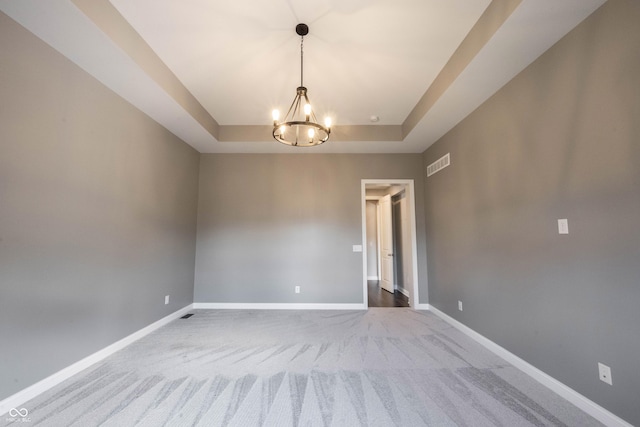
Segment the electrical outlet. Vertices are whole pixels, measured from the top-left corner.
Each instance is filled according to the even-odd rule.
[[[611,368],[608,366],[601,363],[598,363],[599,375],[599,379],[604,382],[610,385],[612,385],[612,383]]]
[[[459,311],[463,311],[462,305],[462,301],[459,300],[458,303],[458,309]]]
[[[295,286],[295,293],[298,294],[300,293],[300,286]]]
[[[165,305],[169,304],[170,299],[170,295],[166,295],[165,298]]]

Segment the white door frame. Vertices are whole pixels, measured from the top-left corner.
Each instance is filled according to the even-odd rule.
[[[407,190],[409,217],[411,232],[412,269],[413,283],[413,290],[409,305],[414,309],[418,309],[419,304],[418,262],[417,257],[417,244],[416,213],[414,183],[414,179],[361,179],[361,205],[362,217],[363,277],[363,303],[365,308],[368,308],[367,261],[366,222],[366,184],[378,185],[395,184],[404,185]]]

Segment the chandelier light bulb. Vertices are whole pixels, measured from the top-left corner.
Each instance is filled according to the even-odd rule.
[[[315,130],[312,128],[308,130],[308,135],[310,139],[313,139],[315,135]]]
[[[311,105],[309,104],[305,104],[304,107],[304,112],[306,116],[309,116],[311,113]]]
[[[279,110],[275,109],[272,112],[273,121],[276,122],[279,120]]]
[[[332,122],[331,118],[330,117],[326,117],[325,120],[325,125],[327,129],[331,128]]]

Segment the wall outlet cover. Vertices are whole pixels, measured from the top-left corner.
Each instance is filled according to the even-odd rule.
[[[458,309],[459,311],[463,311],[462,305],[462,301],[459,300],[458,303]]]
[[[601,363],[598,363],[599,375],[599,379],[604,382],[610,385],[612,385],[612,383],[611,368],[608,366]]]
[[[165,298],[165,305],[169,304],[170,299],[170,295],[166,295]]]

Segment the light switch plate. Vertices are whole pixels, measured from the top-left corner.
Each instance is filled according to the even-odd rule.
[[[353,245],[353,252],[362,252],[363,250],[363,249],[362,245]]]
[[[568,219],[558,219],[558,233],[561,234],[569,234],[568,225]]]

